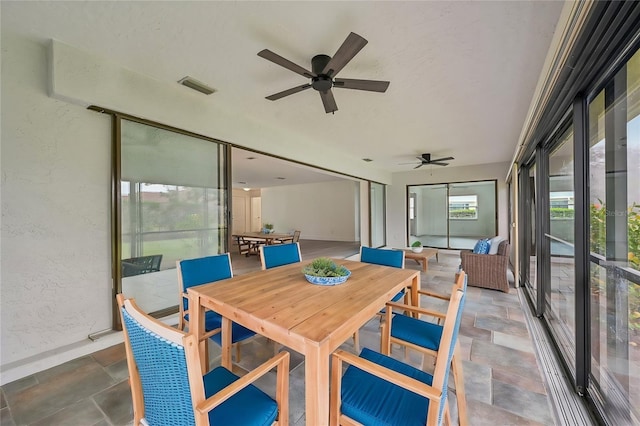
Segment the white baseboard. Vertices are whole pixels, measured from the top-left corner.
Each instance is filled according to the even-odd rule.
[[[65,363],[74,359],[89,355],[95,352],[105,349],[123,342],[123,333],[120,331],[112,331],[100,335],[96,340],[87,339],[57,348],[26,358],[8,364],[0,365],[0,385],[4,385],[31,375]],[[160,320],[169,326],[177,326],[178,314],[174,314]]]
[[[77,358],[105,349],[109,347],[123,342],[123,332],[114,332],[104,335],[94,341],[88,339],[68,345],[8,364],[0,366],[0,385],[4,385],[36,373],[59,365]]]

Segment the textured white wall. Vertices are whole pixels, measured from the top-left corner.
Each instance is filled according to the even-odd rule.
[[[57,358],[60,363],[82,354],[78,346],[83,341],[91,347],[82,349],[92,353],[102,343],[88,344],[87,335],[111,327],[110,216],[111,179],[110,174],[110,117],[86,110],[87,104],[97,104],[257,149],[381,182],[390,182],[390,175],[366,168],[359,159],[349,159],[326,150],[309,149],[309,144],[262,123],[243,123],[241,114],[226,113],[220,108],[215,110],[198,96],[177,85],[166,85],[65,46],[65,55],[55,58],[57,99],[47,96],[47,49],[44,45],[2,30],[1,106],[2,228],[0,300],[1,382],[17,378],[6,372],[41,357]],[[307,211],[306,219],[327,225],[306,230],[303,238],[358,240],[359,232],[356,228],[354,191],[340,190],[349,219],[334,217],[334,209],[321,205]],[[426,183],[419,173],[396,177],[387,194],[388,245],[403,246],[405,237],[405,183]],[[495,165],[495,172],[485,167],[484,172],[464,171],[465,179],[483,179],[485,174],[503,179],[506,166]],[[506,218],[506,199],[504,194],[498,203]],[[296,227],[296,223],[288,221],[282,227]],[[449,175],[444,181],[460,180]],[[500,220],[500,227],[506,226],[506,220]],[[52,365],[40,364],[43,369]]]
[[[292,229],[301,229],[301,239],[325,240],[334,241],[358,241],[360,228],[356,226],[359,213],[356,207],[359,183],[354,181],[342,180],[340,181],[300,185],[291,185],[267,188],[262,188],[262,212],[263,222],[273,223],[276,232],[286,232]]]
[[[85,109],[86,105],[95,104],[267,152],[384,182],[392,176],[364,166],[360,159],[349,159],[328,150],[310,149],[309,141],[262,123],[250,122],[242,115],[212,104],[204,97],[178,85],[160,82],[122,68],[115,64],[62,44],[48,63],[49,46],[3,30],[1,37],[2,59],[1,82],[2,251],[0,329],[0,381],[4,383],[86,353],[101,349],[111,337],[92,343],[87,335],[111,327],[111,226],[110,222],[111,174],[111,117]],[[354,194],[349,200],[348,232],[334,225],[327,236],[354,239]]]
[[[406,185],[413,185],[469,181],[497,179],[498,193],[498,233],[508,239],[508,188],[505,182],[505,177],[509,168],[509,163],[495,163],[482,165],[459,167],[450,166],[436,169],[426,168],[413,171],[393,174],[393,183],[389,186],[387,194],[387,246],[402,247],[406,246],[407,231],[406,192]]]
[[[2,206],[1,337],[1,358],[3,368],[16,361],[87,339],[88,334],[111,327],[110,196],[110,118],[67,103],[49,98],[46,91],[47,74],[46,49],[41,45],[2,33],[1,138]]]

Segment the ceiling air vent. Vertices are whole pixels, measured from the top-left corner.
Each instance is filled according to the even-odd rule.
[[[189,76],[186,76],[177,82],[196,91],[209,95],[215,92],[215,89],[214,89],[199,81]]]

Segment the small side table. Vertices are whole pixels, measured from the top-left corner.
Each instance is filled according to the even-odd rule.
[[[432,257],[436,256],[436,261],[439,261],[438,256],[438,249],[432,248],[423,248],[422,252],[418,253],[413,252],[411,249],[404,249],[405,255],[405,259],[411,259],[415,260],[418,264],[422,263],[422,268],[423,272],[427,272],[428,266],[428,260]]]

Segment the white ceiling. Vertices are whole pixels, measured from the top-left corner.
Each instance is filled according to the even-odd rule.
[[[255,119],[316,141],[319,148],[333,145],[354,158],[371,158],[376,167],[394,172],[413,170],[411,163],[418,154],[429,152],[435,157],[453,156],[452,166],[511,161],[564,2],[558,1],[451,1],[328,2],[298,1],[222,2],[216,1],[0,2],[3,31],[15,31],[44,42],[52,38],[105,57],[155,79],[172,83],[189,75],[217,89],[209,100]],[[265,100],[265,96],[309,82],[303,77],[257,56],[258,51],[266,48],[310,70],[310,57],[322,53],[332,56],[351,31],[370,41],[339,74],[340,78],[387,80],[392,82],[385,94],[333,88],[339,110],[334,114],[325,114],[319,94],[311,89],[276,101]],[[233,180],[256,180],[256,186],[271,186],[273,166],[259,167],[253,159],[250,169],[242,171],[246,162],[238,159]],[[285,174],[285,166],[279,163],[277,176]],[[269,176],[258,176],[256,171],[265,169]],[[295,165],[295,174],[304,170]]]

